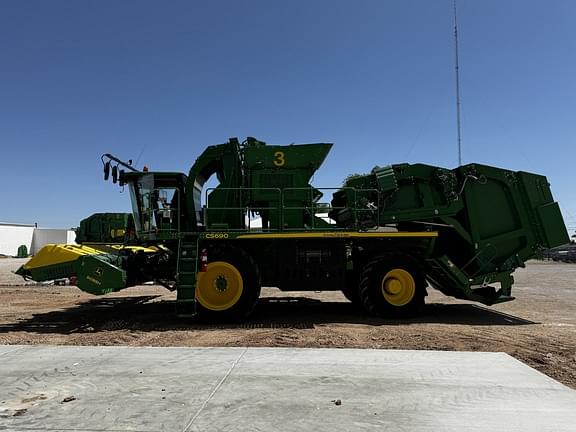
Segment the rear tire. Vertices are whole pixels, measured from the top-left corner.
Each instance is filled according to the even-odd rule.
[[[196,306],[198,314],[202,319],[210,321],[232,321],[241,320],[249,316],[257,304],[261,289],[259,273],[256,263],[243,249],[227,246],[220,246],[209,250],[208,255],[208,266],[207,271],[198,273],[196,289]]]
[[[424,306],[424,301],[426,294],[426,283],[424,275],[409,257],[385,256],[380,256],[368,262],[364,268],[360,277],[359,296],[363,307],[369,314],[389,318],[402,318],[415,316],[421,314]]]

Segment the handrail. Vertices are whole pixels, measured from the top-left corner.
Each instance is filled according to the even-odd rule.
[[[327,215],[334,210],[351,210],[355,228],[366,228],[365,222],[369,220],[371,225],[380,226],[380,195],[378,189],[358,189],[351,187],[327,188],[302,187],[276,188],[226,188],[216,187],[205,190],[204,222],[206,227],[210,231],[209,210],[226,212],[241,211],[245,219],[250,213],[259,213],[263,211],[277,211],[279,220],[276,228],[262,227],[263,230],[271,231],[318,230],[342,230],[342,227],[337,227]],[[243,200],[243,193],[262,192],[273,192],[278,195],[275,200],[279,205],[269,206],[250,206],[218,207],[210,206],[210,196],[214,190],[223,191],[238,191],[238,202],[251,202],[250,196]],[[343,190],[351,191],[353,195],[353,206],[332,206],[331,203],[317,202],[322,195],[319,191],[341,191]],[[299,227],[287,227],[285,223],[286,214],[291,211],[308,212],[310,224]],[[310,192],[309,197],[304,199],[305,205],[293,205],[296,203],[290,203],[290,194],[294,193],[293,200],[302,201],[302,195],[296,192]],[[366,198],[366,194],[372,194],[376,199],[376,203],[361,203],[360,201]],[[318,219],[323,219],[328,225],[317,226]],[[251,220],[249,216],[245,230],[251,230]],[[366,213],[368,217],[361,217]]]

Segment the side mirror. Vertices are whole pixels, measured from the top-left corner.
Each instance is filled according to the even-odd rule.
[[[117,166],[113,166],[112,169],[112,179],[113,183],[117,183],[118,179],[118,168]]]
[[[104,163],[104,179],[106,182],[109,178],[110,172],[110,161],[108,161]]]

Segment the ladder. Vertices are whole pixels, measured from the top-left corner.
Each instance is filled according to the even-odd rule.
[[[182,317],[192,317],[196,315],[196,302],[195,297],[196,281],[196,277],[198,265],[198,235],[185,235],[179,240],[176,285],[177,293],[176,310],[177,316]]]

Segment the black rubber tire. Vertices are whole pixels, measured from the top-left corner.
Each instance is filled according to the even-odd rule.
[[[421,314],[425,303],[426,291],[426,282],[424,274],[408,256],[385,255],[376,257],[368,262],[364,267],[360,275],[359,296],[364,310],[370,314],[387,318],[404,318],[416,316]],[[389,271],[395,269],[400,269],[409,273],[413,278],[415,285],[414,295],[408,303],[400,306],[389,303],[384,296],[382,292],[382,280]]]
[[[196,308],[199,318],[204,321],[215,322],[224,322],[239,321],[248,317],[253,311],[258,302],[261,290],[260,277],[257,265],[249,254],[242,249],[230,246],[220,246],[209,249],[208,254],[208,263],[218,261],[222,261],[233,265],[238,271],[242,277],[243,289],[241,296],[235,304],[226,310],[217,311],[206,308],[198,301],[196,303]]]
[[[362,302],[359,295],[359,279],[357,271],[348,270],[346,276],[346,286],[342,290],[343,295],[355,306],[362,307]]]

